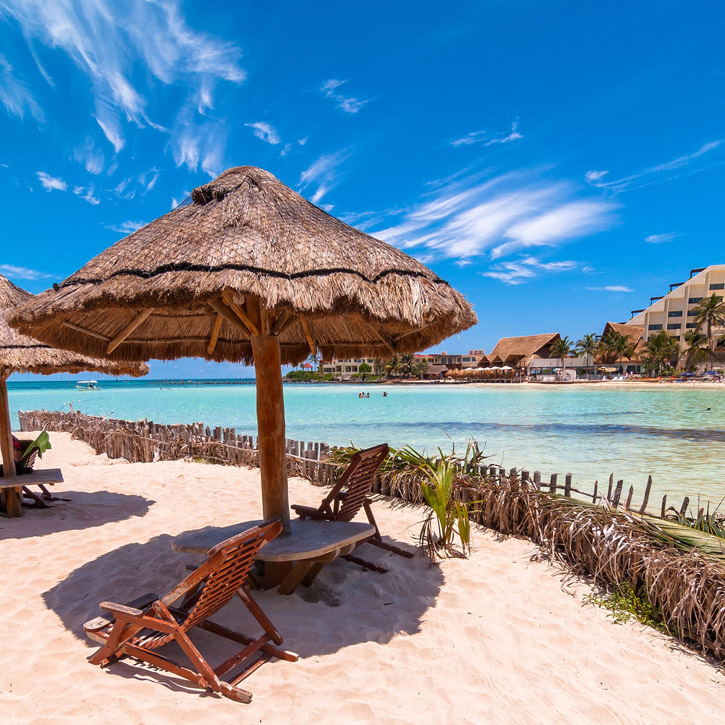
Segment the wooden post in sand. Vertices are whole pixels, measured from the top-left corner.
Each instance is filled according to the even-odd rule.
[[[12,439],[7,383],[8,372],[3,369],[0,373],[0,448],[3,464],[3,475],[6,482],[16,477],[14,450]],[[21,502],[21,487],[2,488],[2,495],[6,511],[8,517],[17,517],[22,515]]]
[[[278,335],[250,335],[256,375],[259,462],[262,485],[263,516],[265,520],[278,516],[282,520],[284,532],[289,532],[290,521],[285,443],[285,423],[280,344]]]

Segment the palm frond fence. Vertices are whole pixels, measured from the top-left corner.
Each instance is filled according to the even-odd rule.
[[[626,584],[643,593],[660,612],[667,631],[719,660],[725,659],[725,539],[671,521],[685,516],[690,501],[687,496],[678,509],[666,508],[666,496],[656,513],[650,510],[651,477],[641,498],[636,501],[632,485],[623,498],[624,482],[611,476],[606,486],[595,485],[589,492],[574,487],[571,474],[564,475],[562,484],[555,473],[545,482],[540,473],[488,465],[475,443],[458,459],[453,491],[453,499],[469,507],[471,520],[501,534],[527,538],[539,546],[540,554],[565,565],[571,572],[589,577],[599,585],[609,589]],[[76,412],[20,411],[21,430],[62,430],[110,457],[142,462],[188,458],[229,465],[258,466],[256,439],[222,427],[210,428],[201,423],[186,425],[163,425],[144,420],[135,422],[89,416]],[[329,485],[355,449],[332,449],[325,444],[288,440],[287,445],[288,472],[320,485]],[[393,451],[376,478],[374,492],[414,504],[424,504],[420,470],[410,463],[419,454],[409,448]]]

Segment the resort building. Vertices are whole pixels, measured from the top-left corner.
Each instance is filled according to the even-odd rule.
[[[649,307],[632,311],[632,317],[625,325],[643,328],[643,341],[645,342],[658,332],[664,330],[680,343],[682,349],[685,345],[685,335],[687,331],[696,327],[694,309],[698,303],[714,294],[722,298],[725,293],[725,265],[713,265],[708,267],[690,270],[690,279],[684,282],[671,283],[668,294],[651,298]],[[725,334],[725,328],[717,328],[712,331],[717,336]]]
[[[548,364],[544,366],[542,361],[553,360],[551,353],[551,348],[561,337],[559,333],[546,333],[546,334],[501,338],[491,352],[481,360],[482,367],[493,366],[509,366],[513,368],[521,375],[530,375],[533,369],[552,366]],[[560,366],[561,361],[557,361],[556,366]]]
[[[358,374],[360,366],[365,363],[373,370],[375,366],[375,358],[358,358],[356,359],[350,359],[340,360],[334,359],[329,362],[323,363],[322,368],[323,374],[332,374],[336,377],[344,379],[350,378],[354,374]]]

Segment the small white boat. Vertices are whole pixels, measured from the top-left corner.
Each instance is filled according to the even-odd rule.
[[[77,381],[75,386],[77,390],[100,390],[100,387],[97,381],[93,380],[87,381]]]

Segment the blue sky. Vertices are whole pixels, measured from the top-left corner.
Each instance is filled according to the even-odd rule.
[[[125,234],[167,212],[197,186],[232,165],[259,165],[334,215],[417,256],[467,296],[479,315],[479,325],[442,345],[449,351],[492,347],[500,336],[559,331],[574,338],[601,330],[607,320],[621,321],[696,267],[723,262],[725,143],[725,56],[722,45],[725,11],[719,3],[534,1],[422,2],[333,3],[110,0],[0,0],[0,176],[3,192],[1,273],[35,293],[64,278]],[[188,360],[152,365],[152,375],[246,375],[241,367]]]

